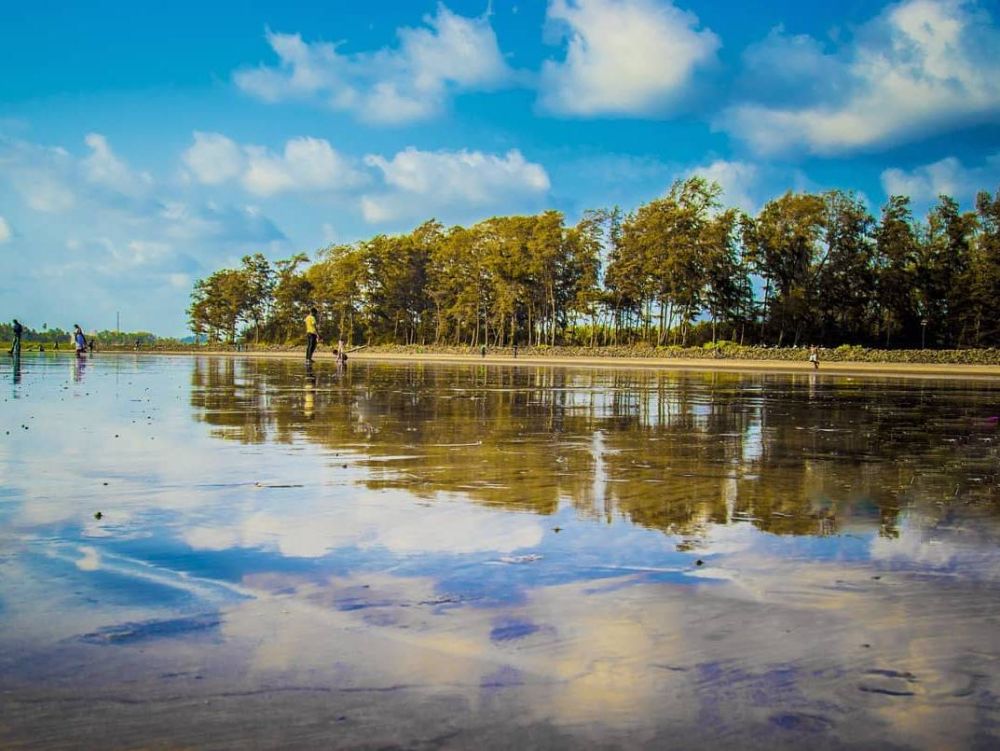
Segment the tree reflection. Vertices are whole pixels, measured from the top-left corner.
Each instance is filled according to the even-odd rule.
[[[582,515],[610,520],[617,518],[694,540],[711,525],[745,521],[774,534],[827,535],[864,527],[894,537],[901,515],[916,510],[934,520],[955,512],[956,504],[994,514],[998,504],[996,423],[982,417],[996,391],[944,383],[827,379],[803,376],[487,366],[391,365],[355,362],[345,373],[319,366],[306,372],[298,362],[201,358],[194,363],[191,398],[196,417],[211,426],[216,437],[250,443],[308,441],[338,454],[356,453],[368,467],[367,484],[373,488],[401,488],[426,499],[442,492],[460,492],[479,503],[549,515],[568,503]]]

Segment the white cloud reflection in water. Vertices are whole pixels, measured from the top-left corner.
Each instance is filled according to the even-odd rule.
[[[400,383],[373,385],[357,364],[352,387],[322,380],[314,390],[309,416],[296,373],[236,368],[213,384],[192,384],[190,360],[151,359],[122,371],[124,360],[96,358],[77,382],[63,369],[29,364],[8,415],[29,429],[0,444],[4,552],[0,596],[0,684],[45,693],[55,678],[109,695],[215,697],[236,691],[275,691],[275,707],[318,691],[333,708],[356,690],[374,707],[423,711],[424,722],[447,723],[440,700],[458,701],[466,728],[516,721],[519,728],[553,725],[580,742],[718,744],[752,737],[762,748],[819,738],[870,747],[886,740],[920,748],[973,745],[994,732],[1000,644],[996,518],[972,496],[943,515],[935,502],[938,480],[893,496],[904,509],[891,527],[880,521],[874,495],[900,472],[861,451],[854,435],[783,427],[780,411],[723,436],[739,461],[692,471],[687,456],[705,457],[719,414],[691,381],[667,381],[654,400],[629,391],[629,410],[669,402],[669,410],[649,410],[647,423],[591,419],[589,401],[577,392],[561,403],[587,425],[564,421],[559,434],[538,430],[527,413],[524,433],[552,443],[518,444],[523,452],[550,451],[560,492],[555,506],[530,506],[533,484],[462,459],[479,451],[432,446],[465,443],[464,427],[442,411],[434,424],[459,436],[446,442],[430,431],[393,446],[397,412],[377,394]],[[352,432],[352,389],[363,386],[371,394],[370,435]],[[865,459],[829,473],[831,442],[841,440]],[[777,457],[794,477],[775,486],[776,503],[760,491]],[[692,509],[687,525],[657,515],[656,498]],[[621,473],[648,479],[656,492],[639,504]],[[483,396],[467,409],[480,430],[494,430]],[[780,394],[754,392],[752,414],[785,404]],[[456,462],[461,492],[433,479],[446,462]],[[955,448],[935,470],[945,478],[965,471]],[[557,407],[543,402],[547,387],[536,383],[532,395],[546,421]],[[500,460],[520,469],[531,465],[505,444]],[[809,458],[780,452],[781,440],[800,441]],[[599,394],[597,416],[615,410],[615,399]],[[246,418],[253,406],[268,417],[263,426]],[[336,445],[341,416],[350,446]],[[213,424],[192,420],[192,411],[217,417]],[[809,403],[829,423],[832,407]],[[176,746],[194,742],[177,727]],[[630,430],[643,438],[636,446],[624,440]],[[427,471],[412,458],[429,455]],[[207,399],[194,408],[192,391]]]

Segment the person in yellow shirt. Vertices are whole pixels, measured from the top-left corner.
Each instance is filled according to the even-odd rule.
[[[317,313],[317,309],[313,306],[305,319],[306,334],[307,338],[306,353],[306,362],[311,364],[313,355],[319,342],[319,336],[317,330],[317,323],[316,319]]]

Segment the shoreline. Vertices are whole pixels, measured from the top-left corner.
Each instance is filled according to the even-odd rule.
[[[954,379],[1000,381],[1000,365],[868,362],[852,361],[821,361],[819,369],[815,371],[808,361],[754,359],[645,357],[641,358],[567,355],[523,355],[516,358],[511,353],[481,355],[473,354],[423,352],[419,353],[384,352],[360,350],[349,355],[350,362],[473,364],[541,367],[542,366],[679,371],[831,375],[868,378],[889,377],[924,379]],[[231,351],[153,350],[134,351],[100,350],[94,355],[142,355],[302,360],[304,350],[258,351]],[[317,352],[314,361],[334,363],[333,354],[329,352]]]

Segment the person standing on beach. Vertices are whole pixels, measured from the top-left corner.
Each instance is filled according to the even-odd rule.
[[[813,364],[814,370],[818,370],[819,364],[818,348],[813,344],[811,347],[810,345],[808,360]]]
[[[319,342],[319,338],[317,330],[317,322],[316,317],[318,314],[317,309],[313,306],[305,319],[305,324],[307,340],[306,349],[306,362],[311,364],[313,355]]]
[[[82,357],[85,353],[87,348],[87,342],[81,328],[78,324],[74,324],[74,331],[73,338],[75,346],[75,350],[78,357]]]
[[[13,324],[13,342],[9,354],[16,357],[20,355],[21,347],[21,340],[23,329],[22,325],[18,321],[17,319],[13,319],[12,326]]]

